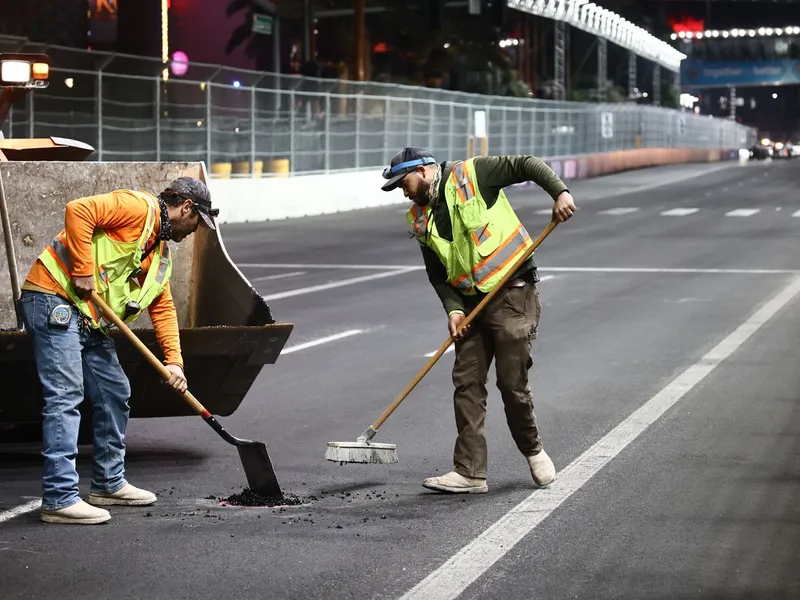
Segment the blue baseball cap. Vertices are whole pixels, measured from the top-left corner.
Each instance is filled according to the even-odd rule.
[[[435,164],[436,161],[431,152],[425,149],[416,147],[405,147],[394,156],[391,161],[390,166],[384,169],[383,174],[383,178],[389,180],[380,188],[384,191],[391,191],[396,189],[403,177],[418,167],[430,164]]]

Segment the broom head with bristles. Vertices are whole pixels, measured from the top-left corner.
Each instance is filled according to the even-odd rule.
[[[357,442],[329,442],[327,446],[325,457],[328,461],[342,463],[377,464],[389,464],[398,462],[396,444],[372,443],[356,441]]]

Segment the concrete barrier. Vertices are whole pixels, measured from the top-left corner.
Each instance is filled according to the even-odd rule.
[[[221,208],[220,219],[223,223],[255,222],[329,214],[408,202],[400,192],[385,193],[379,189],[383,182],[380,167],[372,170],[295,176],[239,179],[211,179],[210,184],[214,201]],[[729,160],[738,158],[738,150],[675,148],[649,148],[551,159],[546,161],[560,177],[566,182],[661,165]]]

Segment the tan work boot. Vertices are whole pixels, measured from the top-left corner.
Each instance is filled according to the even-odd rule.
[[[68,507],[51,511],[42,509],[40,512],[40,518],[44,523],[67,524],[75,524],[90,525],[103,523],[111,519],[111,515],[107,510],[95,507],[88,504],[81,499],[78,502]]]
[[[553,462],[543,449],[541,452],[533,456],[526,458],[529,465],[532,477],[536,485],[540,487],[546,487],[555,480],[556,472]]]
[[[488,492],[488,487],[485,479],[473,478],[466,477],[454,471],[441,476],[428,478],[423,481],[423,487],[434,490],[453,493],[484,493]]]
[[[126,484],[123,488],[112,494],[98,493],[94,492],[90,494],[87,500],[90,504],[97,505],[114,505],[137,506],[145,506],[154,504],[157,499],[156,495],[148,491],[137,488],[130,484]]]

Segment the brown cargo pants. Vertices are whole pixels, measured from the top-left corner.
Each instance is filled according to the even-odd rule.
[[[486,412],[488,372],[491,362],[495,360],[497,384],[504,404],[507,423],[513,439],[523,455],[531,456],[540,452],[542,447],[533,406],[533,400],[527,374],[532,366],[532,341],[536,339],[541,310],[539,294],[535,281],[526,281],[524,287],[509,287],[502,289],[472,322],[467,337],[454,345],[456,354],[452,375],[454,386],[454,406],[458,434],[454,451],[454,468],[460,475],[476,478],[487,478],[487,447],[484,430]],[[473,306],[467,306],[467,314],[478,304],[477,300]]]

